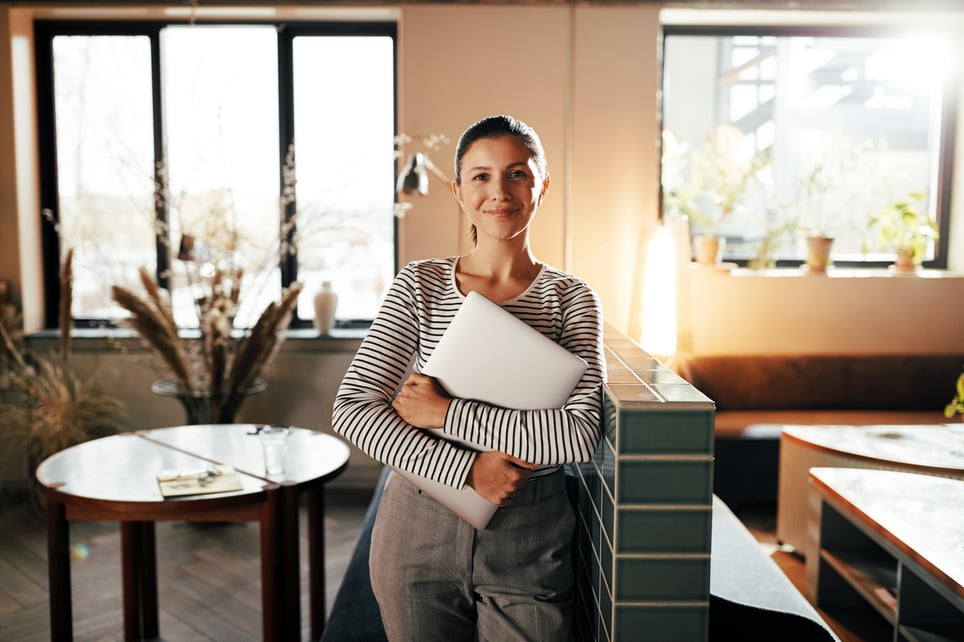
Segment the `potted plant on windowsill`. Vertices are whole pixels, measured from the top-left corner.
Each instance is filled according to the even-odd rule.
[[[825,274],[831,263],[830,257],[835,237],[834,218],[835,210],[828,202],[834,193],[834,179],[830,175],[830,169],[827,164],[818,161],[805,175],[800,184],[796,206],[799,210],[795,218],[796,225],[802,235],[805,246],[805,256],[804,265],[809,272],[817,274]],[[840,175],[834,171],[835,176]]]
[[[669,130],[663,133],[662,178],[664,212],[685,215],[698,231],[693,240],[695,258],[700,265],[715,265],[721,261],[726,239],[721,233],[721,227],[742,208],[752,186],[758,182],[760,172],[769,162],[766,156],[751,149],[743,132],[733,126],[718,126],[700,150],[693,151],[678,142]]]
[[[801,168],[791,193],[781,207],[785,220],[792,221],[805,246],[804,266],[811,273],[824,275],[832,262],[831,253],[835,239],[841,231],[842,222],[850,220],[855,201],[861,202],[865,182],[862,178],[873,172],[871,165],[873,156],[867,153],[877,146],[876,142],[868,140],[856,144],[843,137],[830,140],[801,159]]]
[[[914,273],[920,267],[930,243],[937,240],[939,235],[936,221],[926,212],[927,198],[925,194],[918,192],[911,192],[906,197],[898,199],[884,208],[880,213],[870,219],[869,229],[872,235],[870,242],[864,246],[866,252],[868,244],[872,249],[894,252],[897,256],[892,268],[899,273]]]

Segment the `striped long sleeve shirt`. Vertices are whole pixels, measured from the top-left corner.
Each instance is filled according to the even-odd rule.
[[[335,398],[332,427],[376,461],[461,489],[477,452],[406,423],[390,405],[410,367],[419,373],[464,299],[455,282],[456,257],[410,262],[393,281],[377,316],[348,369]],[[589,363],[586,371],[562,409],[514,410],[467,399],[452,399],[442,429],[447,434],[551,469],[567,463],[591,460],[601,435],[602,384],[605,376],[601,307],[596,293],[582,280],[545,265],[528,289],[500,306]]]

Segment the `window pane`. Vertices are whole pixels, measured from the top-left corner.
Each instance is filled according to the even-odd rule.
[[[394,66],[393,39],[386,37],[357,37],[303,36],[294,39],[294,115],[296,142],[298,277],[310,293],[317,290],[323,280],[330,280],[339,296],[337,315],[340,319],[373,319],[394,271],[393,179],[394,173]],[[298,311],[301,318],[314,318],[310,297],[302,297]]]
[[[198,325],[189,285],[211,276],[216,266],[229,273],[235,269],[243,269],[242,292],[236,323],[240,328],[252,325],[266,305],[280,295],[279,242],[278,80],[276,29],[272,26],[189,26],[166,28],[162,33],[161,45],[171,239],[177,249],[183,234],[195,238],[193,261],[172,261],[173,308],[179,325]]]
[[[134,285],[140,265],[155,269],[154,207],[151,70],[150,43],[146,37],[110,36],[58,36],[53,39],[54,86],[56,110],[56,138],[61,248],[74,247],[73,316],[106,318],[119,311],[110,299],[111,283]]]
[[[181,326],[196,326],[195,298],[216,268],[244,274],[236,326],[248,325],[280,294],[282,250],[298,261],[296,277],[306,286],[297,314],[305,321],[313,318],[311,296],[324,280],[332,281],[339,295],[340,320],[373,319],[395,270],[394,207],[395,135],[394,39],[389,35],[332,37],[332,25],[300,25],[292,43],[292,60],[279,60],[279,34],[286,34],[282,24],[144,26],[120,25],[130,35],[116,36],[118,24],[104,24],[81,36],[67,36],[46,23],[54,56],[50,71],[55,95],[39,97],[54,104],[55,121],[42,123],[45,132],[54,131],[54,148],[43,148],[41,164],[60,163],[42,176],[56,176],[56,185],[42,184],[44,194],[56,191],[60,246],[75,248],[74,316],[95,322],[125,315],[108,296],[111,283],[139,289],[137,269],[168,265],[175,317]],[[282,244],[281,182],[283,174],[297,209],[294,245]],[[284,167],[280,155],[288,143],[298,166]],[[46,277],[56,274],[58,256],[45,256]],[[292,87],[294,104],[289,104],[281,87]],[[194,250],[189,255],[179,252],[186,239]],[[295,141],[280,139],[292,131]],[[160,114],[154,111],[158,91]],[[103,27],[112,35],[96,35]],[[167,218],[156,222],[157,211]],[[292,122],[282,117],[291,110]]]
[[[666,210],[690,208],[692,233],[713,232],[727,236],[725,259],[742,261],[753,258],[764,237],[781,229],[795,232],[778,236],[776,258],[798,260],[804,257],[803,235],[810,231],[833,235],[835,260],[893,260],[893,254],[865,252],[869,217],[913,191],[928,195],[927,207],[935,217],[945,60],[951,59],[948,44],[940,38],[802,37],[694,36],[671,34],[666,37],[663,124],[677,162],[665,162],[663,177]],[[933,242],[925,258],[934,258]]]

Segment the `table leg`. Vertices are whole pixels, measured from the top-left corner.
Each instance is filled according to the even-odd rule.
[[[147,639],[159,638],[158,597],[155,526],[154,522],[141,522],[141,548],[139,553],[141,568],[140,581],[142,629],[143,637]]]
[[[148,638],[157,638],[159,633],[158,618],[158,594],[157,585],[155,531],[153,522],[121,522],[122,568],[124,612],[124,631],[126,640],[138,640]]]
[[[150,573],[143,565],[147,545],[145,538],[150,538],[150,545],[153,545],[153,528],[150,529],[150,535],[146,535],[145,522],[121,522],[121,575],[124,593],[124,640],[141,640],[145,638],[144,623],[145,610],[150,611],[150,606],[145,604],[145,584],[150,578],[145,578],[145,573]],[[157,602],[154,606],[154,619],[157,620]],[[156,597],[157,591],[156,584],[153,592]]]
[[[260,531],[261,561],[263,638],[265,642],[279,641],[285,638],[285,630],[282,606],[283,602],[283,578],[281,543],[281,494],[279,486],[265,488],[265,500],[261,508]]]
[[[309,606],[311,621],[311,640],[319,640],[325,627],[326,615],[325,539],[324,516],[324,488],[314,488],[304,493],[307,507],[308,537],[309,593]]]
[[[283,584],[283,618],[286,623],[286,639],[300,640],[301,636],[300,590],[299,507],[299,495],[296,485],[282,485],[282,515],[281,520]]]
[[[57,502],[48,496],[46,502],[47,545],[50,619],[50,633],[52,641],[72,640],[72,620],[71,581],[69,547],[69,525],[67,521],[64,503]]]

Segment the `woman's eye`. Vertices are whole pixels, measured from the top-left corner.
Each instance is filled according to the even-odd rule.
[[[474,181],[483,181],[487,179],[489,175],[482,173],[472,176],[471,180]]]
[[[515,170],[509,174],[509,178],[518,180],[522,179],[526,179],[528,177],[527,173],[521,170]]]

